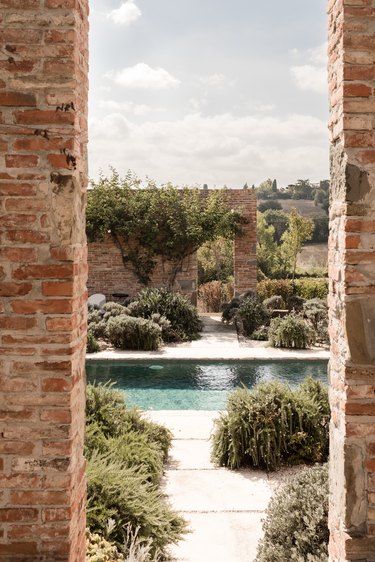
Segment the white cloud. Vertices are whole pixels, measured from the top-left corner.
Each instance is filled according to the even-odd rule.
[[[148,105],[142,104],[138,104],[131,102],[119,102],[115,100],[99,100],[99,106],[100,108],[125,114],[130,114],[136,116],[144,116],[156,113],[165,112],[167,108],[161,107],[152,107]]]
[[[139,125],[115,113],[93,122],[90,128],[90,139],[91,177],[95,177],[99,168],[106,169],[109,164],[113,165],[123,174],[130,168],[142,177],[149,176],[160,182],[172,181],[180,185],[200,183],[219,186],[225,183],[231,187],[240,187],[246,182],[257,183],[268,177],[276,177],[281,185],[285,185],[300,177],[309,177],[317,180],[328,174],[328,136],[325,122],[312,116],[292,114],[284,118],[258,114],[238,118],[230,114],[220,114],[210,117],[197,113],[188,114],[183,119],[147,121]]]
[[[164,89],[177,86],[181,83],[177,78],[173,77],[169,72],[162,68],[153,68],[145,63],[139,63],[133,66],[125,68],[120,71],[107,73],[106,76],[114,80],[118,84],[125,87],[129,87],[145,89]]]
[[[293,55],[302,57],[307,60],[307,64],[291,66],[290,72],[298,88],[305,91],[312,91],[318,93],[326,93],[328,88],[327,83],[327,42],[313,49],[309,49],[305,52],[301,52],[296,49],[292,51]]]
[[[297,86],[302,90],[308,91],[312,91],[318,93],[325,93],[327,90],[327,71],[325,67],[308,64],[309,65],[295,66],[291,68],[291,72]]]
[[[219,86],[227,84],[229,84],[229,80],[224,74],[220,73],[215,73],[209,76],[203,77],[202,77],[200,81],[204,84],[210,86]]]
[[[127,0],[117,9],[112,10],[111,12],[107,14],[107,17],[117,24],[128,25],[136,21],[141,15],[141,11],[138,6],[134,2],[134,0]]]

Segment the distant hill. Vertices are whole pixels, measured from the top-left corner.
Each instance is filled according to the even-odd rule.
[[[292,199],[278,199],[277,201],[280,203],[284,212],[289,213],[292,208],[295,208],[301,215],[306,216],[313,216],[320,215],[326,216],[325,212],[320,206],[316,206],[312,200]]]

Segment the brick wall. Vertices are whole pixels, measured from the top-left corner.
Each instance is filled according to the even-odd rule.
[[[85,501],[85,464],[83,456],[84,407],[84,368],[86,317],[86,256],[84,222],[86,175],[86,129],[88,0],[6,0],[1,3],[0,106],[0,306],[0,559],[5,561],[84,561]]]
[[[335,562],[354,561],[369,562],[375,560],[375,301],[375,100],[374,94],[375,82],[375,0],[330,0],[328,8],[330,32],[329,49],[329,77],[331,108],[331,193],[329,254],[331,359],[330,370],[332,419],[331,423],[330,502],[330,560]]]
[[[113,293],[125,293],[133,296],[143,287],[138,280],[130,266],[125,268],[121,258],[121,252],[109,237],[106,241],[98,243],[89,243],[88,248],[88,263],[89,267],[88,288],[89,294],[104,293],[109,299]],[[243,228],[243,236],[236,238],[234,245],[234,267],[235,289],[238,294],[248,290],[255,290],[256,286],[256,195],[254,190],[235,189],[227,191],[228,201],[232,207],[241,208],[243,216],[249,221]],[[181,271],[177,274],[175,288],[196,302],[197,274],[197,258],[195,254],[185,260]],[[149,286],[158,287],[168,286],[168,276],[171,263],[158,261]]]

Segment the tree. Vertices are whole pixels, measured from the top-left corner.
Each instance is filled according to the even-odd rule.
[[[261,183],[257,189],[257,195],[258,199],[267,199],[275,197],[275,193],[273,191],[272,187],[273,183],[271,179],[269,178]]]
[[[301,215],[293,208],[291,210],[289,215],[288,228],[282,236],[282,240],[281,255],[286,268],[292,274],[292,278],[294,281],[297,262],[297,257],[302,248],[303,243],[311,239],[314,229],[314,225],[312,220]]]
[[[275,239],[275,229],[273,225],[268,225],[264,215],[260,211],[257,214],[257,264],[260,271],[267,277],[277,277],[280,272],[280,249]]]
[[[215,240],[204,243],[199,249],[197,253],[198,263],[198,285],[212,281],[216,281],[227,282],[234,274],[234,253],[233,240],[220,237]]]
[[[273,226],[275,230],[275,238],[276,242],[280,245],[281,244],[281,240],[283,233],[287,230],[288,226],[288,214],[282,211],[269,209],[264,212],[264,218],[268,226]]]
[[[120,249],[124,266],[131,264],[135,273],[142,284],[148,285],[158,258],[170,263],[168,285],[173,287],[177,273],[186,257],[196,252],[203,243],[214,240],[220,236],[231,238],[240,233],[242,220],[240,210],[231,209],[226,202],[225,190],[203,193],[198,189],[180,189],[169,184],[158,187],[150,180],[145,187],[140,188],[140,180],[130,172],[123,180],[113,168],[112,175],[108,177],[101,176],[97,182],[93,182],[88,196],[86,229],[89,241],[98,241],[109,235]]]
[[[262,213],[268,210],[268,209],[277,210],[282,210],[282,206],[278,200],[266,200],[259,203],[258,207],[258,211],[262,212]]]

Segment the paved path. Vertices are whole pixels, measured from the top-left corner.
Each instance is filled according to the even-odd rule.
[[[150,418],[169,427],[174,434],[173,445],[164,480],[165,490],[173,507],[183,515],[189,524],[191,531],[180,543],[171,548],[172,561],[177,562],[251,562],[255,559],[257,543],[262,533],[262,519],[269,500],[273,492],[283,478],[283,473],[273,474],[268,478],[265,472],[247,470],[233,471],[215,467],[210,460],[210,447],[209,438],[213,425],[213,419],[219,416],[217,412],[175,411],[156,411],[147,413]]]
[[[278,349],[266,346],[264,342],[257,342],[246,340],[242,337],[240,342],[233,326],[228,326],[222,323],[220,314],[206,314],[202,316],[204,325],[201,338],[192,342],[164,346],[161,350],[154,352],[108,350],[86,356],[88,360],[123,360],[178,359],[185,360],[194,359],[237,360],[249,360],[254,359],[263,360],[292,360],[298,359],[302,360],[329,359],[329,352],[322,349],[304,350]]]

